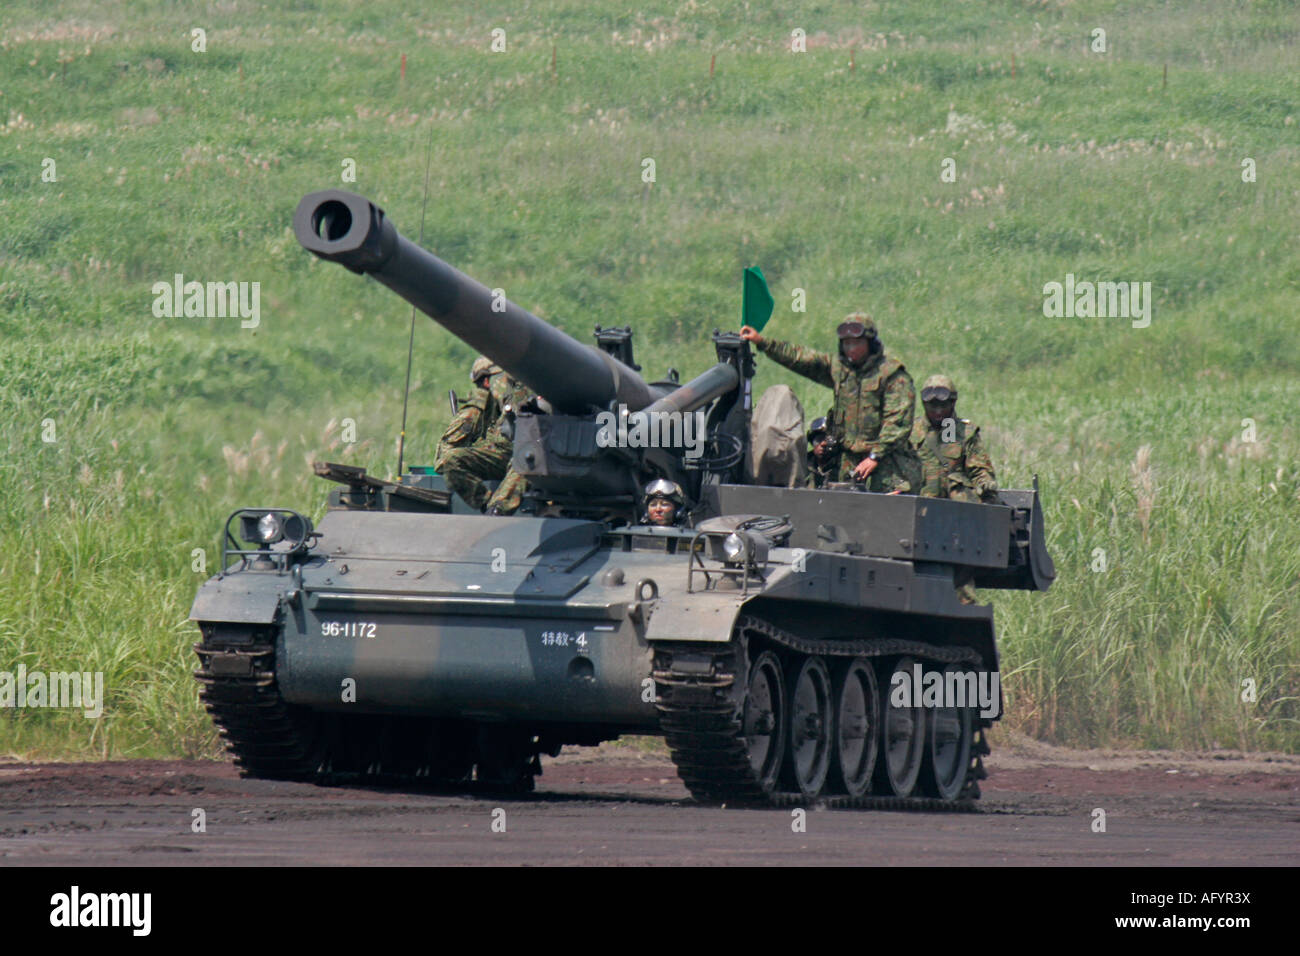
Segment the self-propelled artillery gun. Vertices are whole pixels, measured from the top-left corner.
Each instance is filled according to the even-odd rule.
[[[523,507],[511,517],[475,513],[423,467],[385,482],[358,468],[319,464],[316,471],[339,483],[317,527],[302,512],[280,507],[240,507],[226,523],[221,571],[202,586],[193,605],[202,699],[244,773],[262,777],[327,780],[363,774],[527,791],[541,769],[540,756],[629,734],[662,734],[686,787],[701,801],[754,802],[813,797],[857,805],[925,796],[954,805],[977,795],[987,728],[1001,713],[999,662],[991,606],[961,603],[954,586],[969,579],[979,588],[1046,589],[1056,574],[1045,548],[1038,491],[1002,491],[996,504],[754,484],[748,466],[754,359],[737,333],[713,332],[716,364],[689,382],[645,380],[635,366],[626,329],[597,329],[597,348],[581,344],[403,237],[379,208],[356,194],[332,190],[304,197],[293,218],[296,237],[314,255],[380,281],[532,390],[537,397],[513,412],[513,468],[528,481]],[[640,525],[641,488],[654,477],[670,478],[685,491],[688,527]],[[646,426],[677,438],[649,443],[622,440]],[[687,416],[699,427],[698,442],[684,440]]]

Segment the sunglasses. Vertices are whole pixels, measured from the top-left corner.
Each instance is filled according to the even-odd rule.
[[[956,396],[948,389],[939,387],[930,387],[922,390],[921,396],[924,403],[945,404]]]

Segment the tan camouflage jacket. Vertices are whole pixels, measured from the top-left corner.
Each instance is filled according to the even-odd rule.
[[[525,386],[504,372],[498,372],[489,379],[488,389],[490,393],[484,416],[486,422],[481,438],[489,439],[495,444],[509,450],[513,443],[501,433],[501,427],[507,410],[514,411],[532,396],[532,392]]]
[[[839,447],[859,457],[874,452],[878,458],[909,449],[915,403],[915,389],[911,378],[900,361],[878,354],[869,358],[863,366],[856,368],[842,361],[838,353],[832,355],[806,347],[764,338],[757,348],[778,363],[805,377],[834,390],[831,428]]]
[[[952,442],[944,442],[944,423],[935,425],[922,415],[914,425],[911,436],[912,445],[921,459],[923,472],[922,496],[959,500],[991,502],[995,500],[997,485],[993,465],[980,437],[980,429],[964,419],[944,420],[952,423]]]
[[[493,428],[499,430],[500,421],[506,411],[515,411],[532,396],[532,392],[525,385],[503,371],[492,376],[489,382],[489,388],[496,405],[497,413],[492,423]]]
[[[470,395],[459,402],[459,411],[446,428],[438,444],[437,456],[441,458],[444,448],[461,447],[471,445],[484,437],[497,416],[496,410],[498,406],[488,389],[476,387]]]

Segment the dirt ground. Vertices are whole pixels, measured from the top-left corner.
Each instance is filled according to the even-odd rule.
[[[1300,757],[1267,754],[1080,751],[1002,739],[988,763],[990,773],[975,813],[891,812],[818,808],[743,809],[693,805],[669,761],[651,747],[574,748],[545,763],[536,794],[527,799],[356,786],[335,787],[241,779],[232,764],[214,761],[124,761],[93,763],[0,764],[0,865],[406,865],[731,864],[998,865],[1295,865],[1300,859]],[[1105,813],[1105,832],[1094,831],[1098,808]]]

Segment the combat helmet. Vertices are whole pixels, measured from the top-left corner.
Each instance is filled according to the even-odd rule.
[[[474,362],[471,369],[471,381],[477,385],[482,378],[488,378],[498,373],[502,370],[488,358],[484,356],[479,356]]]
[[[949,399],[956,401],[958,392],[952,380],[948,376],[935,374],[926,379],[921,390],[921,396],[922,402],[933,402],[946,403]]]
[[[878,337],[876,326],[873,319],[865,313],[859,312],[847,314],[837,327],[837,335],[840,340],[851,338],[859,338],[874,339]]]
[[[655,498],[664,498],[673,502],[680,508],[684,505],[684,494],[681,488],[677,483],[667,479],[660,478],[652,481],[645,486],[644,495],[647,502]]]

